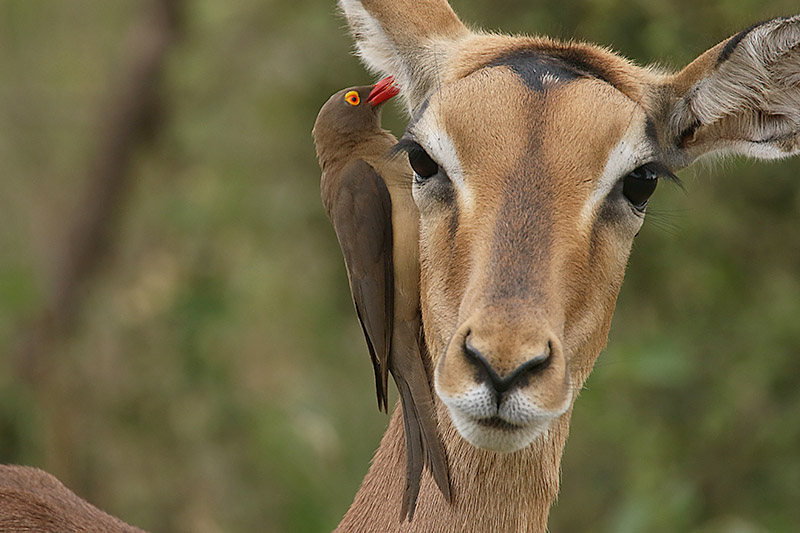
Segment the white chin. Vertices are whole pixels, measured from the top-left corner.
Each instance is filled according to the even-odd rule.
[[[490,422],[480,422],[476,419],[463,413],[456,409],[449,409],[451,416],[456,428],[463,438],[473,445],[479,448],[499,452],[508,453],[520,450],[528,446],[549,428],[550,418],[544,418],[525,425],[514,425],[502,422],[498,419]]]

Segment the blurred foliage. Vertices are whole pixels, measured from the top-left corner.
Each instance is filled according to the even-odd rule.
[[[353,497],[387,421],[376,409],[368,357],[353,312],[336,241],[319,202],[318,170],[309,133],[319,107],[334,90],[371,80],[350,52],[351,43],[331,1],[195,0],[187,4],[184,34],[168,61],[162,135],[136,156],[135,185],[129,192],[111,256],[85,292],[84,304],[72,331],[48,352],[49,370],[37,384],[18,380],[9,358],[0,358],[0,462],[34,464],[54,473],[80,495],[132,523],[153,531],[320,531],[333,529]],[[609,343],[578,402],[565,455],[561,497],[551,516],[551,531],[668,532],[790,532],[800,524],[800,269],[800,160],[769,164],[732,161],[682,172],[688,194],[665,186],[658,192],[633,253]],[[0,19],[0,353],[11,353],[23,328],[47,295],[67,222],[77,207],[112,80],[118,77],[124,37],[143,2],[1,0]],[[678,68],[714,44],[756,21],[799,11],[796,0],[728,0],[704,3],[686,0],[566,0],[547,2],[453,0],[454,7],[467,22],[509,32],[540,33],[607,44],[639,62]],[[384,122],[398,134],[403,128],[402,113],[388,108]]]

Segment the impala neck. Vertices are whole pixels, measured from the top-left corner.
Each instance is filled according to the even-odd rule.
[[[401,521],[400,508],[405,481],[405,447],[401,411],[396,408],[367,475],[337,531],[346,532],[384,531],[423,532],[504,531],[545,533],[550,508],[558,492],[561,457],[567,434],[571,410],[555,421],[549,432],[543,435],[530,446],[520,451],[508,454],[485,451],[470,445],[454,429],[443,405],[437,400],[438,414],[450,470],[453,499],[452,505],[445,502],[426,470],[413,522]]]

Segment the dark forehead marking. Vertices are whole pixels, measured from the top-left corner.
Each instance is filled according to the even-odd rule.
[[[532,50],[528,49],[514,51],[489,63],[486,67],[508,66],[521,78],[530,89],[540,92],[546,90],[545,78],[549,78],[556,83],[565,83],[576,79],[591,77],[609,83],[608,78],[591,62],[589,57],[577,51],[561,51],[556,55],[543,50]]]
[[[565,83],[582,78],[593,78],[608,84],[621,92],[635,102],[639,103],[635,96],[636,88],[631,85],[632,81],[620,73],[620,61],[611,61],[601,53],[591,48],[567,45],[552,45],[554,46],[531,47],[511,49],[490,62],[484,64],[471,72],[485,68],[499,66],[509,66],[532,91],[545,92],[545,76],[555,83]],[[412,115],[405,132],[411,132],[429,106],[431,97],[435,92],[428,95],[423,102],[412,111]],[[657,139],[653,122],[647,121],[647,135],[653,139]]]
[[[539,92],[543,92],[547,89],[545,80],[549,79],[548,83],[565,83],[581,77],[580,73],[561,61],[537,52],[524,51],[514,53],[498,59],[487,65],[487,67],[509,66],[513,72],[518,75],[529,89]]]
[[[616,87],[616,84],[612,81],[613,77],[602,68],[597,56],[585,49],[572,47],[568,47],[552,52],[553,56],[557,58],[565,63],[585,77],[592,77]]]

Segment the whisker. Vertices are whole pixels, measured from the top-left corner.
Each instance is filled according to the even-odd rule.
[[[682,222],[684,221],[683,210],[665,209],[658,209],[648,208],[645,223],[670,235],[676,236],[683,232],[683,226]]]

